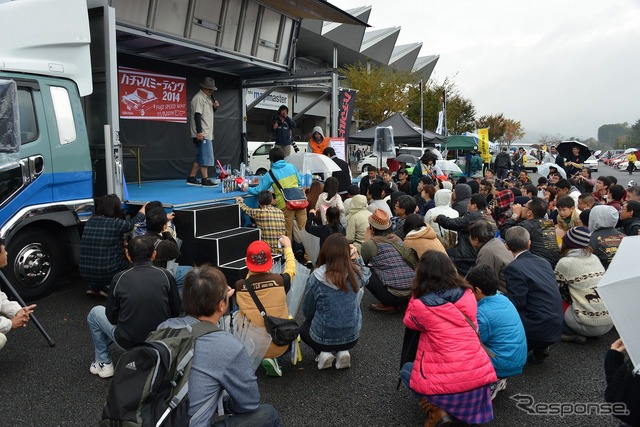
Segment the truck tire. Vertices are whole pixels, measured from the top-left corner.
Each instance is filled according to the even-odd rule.
[[[51,292],[56,286],[63,262],[62,253],[53,235],[42,228],[32,227],[21,232],[10,241],[8,249],[8,264],[5,270],[9,280],[23,299],[30,300],[41,298]]]
[[[266,174],[269,171],[265,170],[267,169],[261,168],[256,171],[256,175],[262,176]]]
[[[367,172],[368,168],[368,167],[372,166],[369,164],[365,164],[364,166],[363,164],[361,171],[363,172]]]

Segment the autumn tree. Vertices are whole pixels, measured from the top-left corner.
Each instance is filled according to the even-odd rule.
[[[479,118],[475,121],[475,125],[478,129],[483,128],[488,128],[489,132],[489,140],[499,143],[501,147],[506,144],[509,149],[514,141],[518,140],[523,138],[525,134],[522,128],[521,122],[511,119],[506,118],[502,112],[501,114],[486,115]]]
[[[390,117],[397,112],[406,112],[409,99],[409,88],[417,83],[417,77],[409,72],[398,71],[370,64],[357,63],[346,66],[338,71],[345,76],[347,86],[358,91],[355,102],[354,119],[358,121],[360,128],[366,128],[376,125]]]
[[[505,119],[505,131],[502,139],[499,143],[505,143],[509,149],[514,141],[521,139],[526,135],[522,128],[521,122],[515,120],[509,119]]]
[[[441,84],[432,79],[427,82],[423,91],[424,119],[424,125],[425,129],[436,130],[438,123],[439,113],[442,108],[442,101],[443,93],[446,93],[447,99],[447,121],[446,126],[448,130],[449,134],[459,134],[466,131],[473,131],[475,128],[475,107],[470,99],[466,98],[461,94],[453,81],[447,78]],[[407,110],[407,117],[414,122],[419,124],[421,120],[420,115],[420,94],[419,85],[413,85],[409,91],[409,104]]]

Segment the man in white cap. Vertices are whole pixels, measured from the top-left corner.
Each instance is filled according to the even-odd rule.
[[[206,76],[200,84],[200,91],[192,98],[191,105],[190,128],[191,136],[195,145],[197,146],[198,153],[186,182],[188,185],[212,187],[218,185],[219,181],[214,177],[213,181],[209,179],[208,172],[208,167],[215,165],[214,160],[214,150],[213,146],[214,128],[214,112],[219,106],[219,102],[212,97],[213,92],[217,90],[214,79]],[[195,178],[199,168],[203,179],[199,181]]]

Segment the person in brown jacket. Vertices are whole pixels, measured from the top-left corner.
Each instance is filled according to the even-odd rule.
[[[434,250],[445,253],[447,252],[439,239],[434,229],[429,225],[424,223],[424,219],[421,215],[415,214],[411,214],[406,217],[403,226],[405,235],[404,244],[406,246],[414,249],[419,259],[426,250]]]
[[[285,260],[284,272],[280,274],[272,273],[273,260],[270,248],[266,242],[259,240],[252,242],[247,249],[246,264],[249,272],[245,280],[238,280],[235,285],[236,290],[235,296],[239,309],[237,320],[238,324],[252,324],[256,326],[264,327],[264,320],[255,304],[246,286],[246,281],[251,283],[259,299],[268,315],[280,318],[288,318],[290,313],[286,301],[286,295],[289,290],[296,271],[296,263],[290,240],[287,236],[281,236],[279,241],[283,248]],[[287,350],[289,346],[278,346],[271,342],[265,354],[262,365],[269,376],[282,376],[282,371],[276,358],[283,355]]]

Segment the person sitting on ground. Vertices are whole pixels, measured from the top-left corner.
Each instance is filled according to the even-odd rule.
[[[526,171],[522,170],[521,170],[518,175],[518,177],[517,182],[521,185],[523,185],[531,183],[531,180]]]
[[[625,359],[626,347],[620,338],[612,344],[605,357],[604,364],[607,385],[604,393],[605,401],[614,404],[624,404],[627,412],[623,413],[616,413],[615,416],[626,424],[635,426],[640,425],[640,375],[634,373],[634,366],[629,358]]]
[[[392,222],[394,225],[394,234],[404,240],[405,234],[403,225],[408,215],[414,213],[416,209],[416,204],[414,198],[408,195],[401,195],[396,201],[394,206],[394,210],[396,214],[395,221],[392,217]]]
[[[594,205],[598,204],[590,193],[582,193],[579,197],[577,207],[579,211],[583,211],[589,209],[591,209]]]
[[[564,314],[565,327],[562,336],[562,341],[582,344],[586,342],[587,337],[595,337],[604,335],[612,329],[613,323],[608,311],[600,297],[597,291],[597,287],[604,273],[604,268],[597,257],[592,252],[589,242],[592,234],[588,228],[579,226],[568,230],[562,240],[561,257],[555,269],[555,275],[566,308]]]
[[[458,212],[461,217],[466,213],[469,202],[472,195],[471,188],[468,184],[463,183],[461,184],[459,183],[455,186],[452,201],[452,208]]]
[[[283,235],[278,239],[283,248],[285,261],[283,274],[272,273],[273,260],[269,245],[260,240],[252,242],[247,249],[246,256],[246,265],[249,272],[246,279],[238,280],[235,284],[235,295],[239,310],[237,317],[238,324],[243,324],[246,318],[247,323],[260,327],[264,327],[264,320],[246,286],[246,280],[251,283],[266,312],[270,316],[287,319],[290,315],[286,300],[286,295],[289,291],[296,272],[296,263],[294,254],[291,248],[291,240]],[[288,350],[289,346],[278,346],[272,341],[264,356],[262,365],[268,376],[282,377],[282,371],[277,358],[283,355]]]
[[[212,425],[219,427],[226,425],[243,425],[259,427],[273,427],[280,426],[279,416],[274,408],[268,404],[260,404],[260,397],[256,376],[244,347],[232,334],[226,331],[217,331],[197,338],[190,372],[188,396],[189,400],[188,414],[191,418],[189,425],[195,427],[210,427],[218,406],[208,402],[218,402],[221,395],[224,413],[231,416]],[[229,308],[230,304],[229,300],[235,291],[229,287],[223,274],[216,268],[210,266],[194,267],[186,276],[183,288],[183,304],[187,316],[171,318],[159,325],[157,329],[168,328],[183,328],[199,322],[208,322],[216,325]]]
[[[142,222],[145,218],[146,203],[135,216],[127,221],[123,219],[121,202],[117,195],[112,194],[94,199],[94,213],[85,224],[80,243],[80,251],[79,270],[81,275],[88,283],[87,295],[106,297],[108,292],[107,288],[115,274],[128,268],[129,264],[124,258],[122,252],[124,245],[125,234],[131,232],[136,223]]]
[[[340,234],[344,236],[347,232],[341,223],[341,212],[338,207],[331,207],[327,209],[326,214],[327,223],[323,225],[317,225],[315,222],[315,210],[311,210],[308,215],[305,230],[310,234],[320,238],[319,246],[321,249],[328,237],[333,234],[336,233]]]
[[[402,367],[400,375],[403,383],[420,397],[420,406],[428,414],[428,426],[435,426],[447,422],[452,423],[457,421],[469,424],[486,423],[493,419],[490,390],[490,384],[497,381],[495,370],[477,335],[477,304],[470,284],[458,274],[454,265],[445,254],[435,251],[426,251],[420,259],[412,289],[412,295],[403,320],[406,327],[420,332],[415,362],[407,362]]]
[[[477,256],[477,251],[471,244],[469,237],[469,227],[473,222],[484,219],[493,221],[486,210],[487,206],[485,197],[480,194],[474,194],[471,198],[466,212],[462,217],[450,219],[444,215],[439,215],[435,220],[440,227],[457,232],[457,243],[456,247],[447,249],[449,255],[461,274],[465,274],[471,266],[475,263]]]
[[[132,263],[132,267],[115,275],[110,285],[106,306],[96,306],[88,313],[87,320],[94,347],[95,357],[90,367],[90,372],[103,378],[108,378],[114,376],[114,366],[109,348],[110,343],[114,343],[121,349],[126,350],[144,341],[149,333],[156,329],[158,325],[173,316],[178,316],[180,312],[180,299],[174,277],[167,270],[151,265],[155,255],[156,236],[144,235],[132,238],[125,252],[128,260]]]
[[[161,268],[168,269],[174,277],[178,290],[180,296],[184,277],[191,268],[191,266],[180,266],[175,261],[181,254],[176,241],[168,229],[167,217],[163,208],[154,207],[146,210],[146,221],[147,235],[151,235],[156,239],[155,246],[156,255],[153,261],[153,265]],[[169,268],[169,261],[174,261]]]
[[[514,193],[510,190],[504,189],[497,192],[494,198],[494,202],[493,207],[491,212],[493,217],[499,229],[502,227],[506,220],[510,219],[513,214],[511,210],[514,202]]]
[[[487,266],[493,269],[497,274],[497,278],[496,287],[504,294],[508,293],[504,277],[504,270],[513,260],[513,254],[504,246],[503,242],[495,237],[496,231],[494,224],[484,220],[480,220],[473,223],[469,226],[469,240],[472,246],[477,249],[478,253],[473,267]]]
[[[609,187],[607,195],[606,204],[613,207],[618,211],[620,211],[622,202],[625,195],[625,189],[620,185],[616,184]]]
[[[330,147],[324,148],[323,154],[328,157],[332,160],[340,167],[340,171],[334,171],[332,176],[337,179],[339,183],[338,192],[344,202],[347,197],[352,178],[351,171],[347,162],[338,157],[335,152],[334,148]]]
[[[636,185],[635,181],[631,180],[629,183],[627,191],[627,200],[631,200],[640,201],[640,185]]]
[[[285,219],[285,228],[287,237],[291,238],[293,231],[294,217],[297,224],[297,228],[301,230],[304,226],[306,222],[306,215],[307,211],[305,209],[297,210],[292,210],[288,208],[282,192],[271,176],[272,174],[283,189],[299,187],[302,179],[295,166],[285,161],[285,152],[283,148],[279,146],[275,146],[269,153],[269,159],[271,163],[271,167],[270,172],[263,175],[258,186],[248,188],[246,193],[256,196],[259,192],[270,189],[273,190],[277,208],[283,211]]]
[[[393,176],[391,172],[388,167],[381,167],[380,171],[382,178],[384,184],[391,187],[391,192],[395,192],[399,190],[396,184],[393,180]]]
[[[175,215],[174,211],[170,213],[166,214],[167,229],[171,234],[174,240],[177,238],[177,234],[175,226],[173,222]],[[146,219],[141,222],[136,224],[133,231],[132,237],[143,235],[147,232]],[[147,203],[145,211],[156,208],[164,209],[162,202],[158,201],[152,201]]]
[[[621,207],[619,221],[617,225],[618,229],[628,236],[637,236],[640,232],[640,201],[632,200],[627,200]]]
[[[606,205],[598,205],[593,207],[590,211],[588,222],[588,228],[592,233],[589,246],[592,248],[593,252],[600,260],[604,268],[607,269],[616,253],[621,242],[625,235],[619,231],[615,229],[619,219],[619,213],[614,207]]]
[[[354,244],[360,253],[361,246],[365,239],[366,231],[369,227],[368,217],[372,214],[368,209],[367,200],[365,196],[358,194],[352,198],[348,212],[347,217],[346,237],[349,242]]]
[[[479,193],[483,195],[486,198],[488,205],[492,205],[495,195],[497,192],[490,180],[484,179],[480,182],[479,191]]]
[[[318,198],[315,205],[314,211],[318,213],[322,224],[327,225],[326,210],[331,207],[337,207],[343,215],[345,211],[341,196],[338,194],[339,184],[338,178],[330,177],[325,180],[323,191]]]
[[[257,227],[260,231],[261,239],[269,245],[270,249],[273,254],[283,254],[283,249],[279,247],[278,243],[280,236],[285,235],[286,231],[285,226],[285,219],[283,211],[273,206],[273,196],[271,192],[267,190],[263,190],[257,194],[258,209],[248,207],[244,202],[244,200],[241,196],[236,197],[236,202],[239,206],[241,210],[254,220]]]
[[[369,272],[355,246],[349,244],[344,235],[334,234],[327,238],[326,244],[322,246],[318,258],[317,267],[309,277],[302,307],[305,319],[300,328],[301,339],[314,350],[317,356],[317,366],[319,370],[330,368],[335,360],[335,369],[343,369],[351,367],[351,356],[349,352],[357,343],[362,322],[359,294],[368,281]]]
[[[390,218],[392,214],[390,207],[384,200],[384,182],[373,182],[369,187],[367,193],[367,197],[369,205],[368,209],[372,214],[376,209],[381,209],[385,211]]]
[[[342,226],[346,227],[347,223],[348,215],[352,200],[355,196],[360,194],[359,191],[359,187],[355,185],[351,185],[348,189],[347,195],[345,199],[343,200],[343,204],[345,209],[344,213],[341,217]]]
[[[403,224],[404,242],[404,246],[414,249],[419,259],[426,250],[434,250],[446,253],[446,250],[438,238],[435,232],[431,226],[424,223],[424,219],[421,215],[415,214],[409,214]]]
[[[573,198],[576,205],[577,205],[578,199],[581,193],[574,184],[573,180],[561,179],[556,184],[557,195],[557,199],[563,196],[569,196]]]
[[[557,223],[556,232],[557,237],[561,239],[569,229],[578,225],[580,212],[576,208],[575,200],[569,196],[563,196],[558,199],[556,206],[557,214],[556,219]]]
[[[0,291],[0,350],[4,347],[7,341],[6,334],[10,331],[18,328],[22,328],[26,327],[30,319],[30,315],[37,307],[33,304],[22,308],[18,302],[9,300],[7,296],[4,292]],[[8,254],[6,250],[4,239],[0,239],[0,268],[6,267]]]
[[[423,185],[420,194],[421,199],[423,202],[422,207],[419,208],[418,213],[424,217],[428,211],[436,207],[434,197],[435,199],[436,188],[432,185]]]
[[[310,185],[306,192],[307,200],[308,202],[307,213],[312,209],[314,209],[320,195],[324,189],[324,183],[319,181],[313,181]]]
[[[580,174],[575,177],[576,186],[581,193],[589,193],[593,192],[595,181],[592,177],[591,170],[588,168],[582,168]]]
[[[433,182],[429,176],[422,176],[418,182],[417,189],[417,194],[412,195],[416,201],[417,206],[419,211],[426,211],[425,204],[425,200],[422,196],[422,191],[425,185],[429,185],[433,186]]]
[[[465,278],[473,288],[475,297],[478,305],[477,317],[480,340],[493,355],[490,359],[499,380],[491,386],[492,394],[490,398],[494,399],[498,392],[506,388],[507,378],[521,374],[527,359],[527,344],[525,331],[518,312],[509,299],[502,294],[498,292],[498,276],[493,268],[487,264],[472,267]]]
[[[549,347],[560,340],[563,328],[563,310],[562,301],[553,269],[547,260],[534,254],[529,251],[531,243],[529,232],[524,227],[516,226],[507,230],[505,238],[507,247],[514,256],[514,260],[503,270],[508,293],[506,295],[517,309],[526,332],[528,349],[530,353],[529,362],[536,364],[542,364],[549,354]]]
[[[367,289],[381,302],[370,305],[370,310],[385,313],[395,313],[401,311],[409,300],[411,284],[415,275],[414,268],[418,260],[414,250],[402,247],[402,240],[392,232],[390,219],[385,211],[378,209],[368,218],[369,226],[361,251],[364,262],[371,268],[371,276]],[[405,258],[411,258],[411,252],[414,258],[408,262]]]
[[[370,165],[367,168],[367,176],[363,177],[360,181],[359,188],[360,186],[360,194],[366,196],[369,186],[374,182],[378,181],[382,181],[382,177],[378,173],[376,166]]]
[[[608,191],[609,187],[612,185],[611,181],[608,177],[604,176],[599,176],[596,180],[595,189],[592,195],[597,203],[606,203],[606,198]]]
[[[407,194],[410,194],[411,189],[411,185],[408,179],[408,173],[406,169],[399,169],[396,174],[398,191],[401,191]]]
[[[555,226],[552,220],[545,218],[547,214],[547,203],[542,199],[535,197],[524,205],[516,204],[512,206],[512,217],[506,220],[500,229],[500,234],[502,238],[506,240],[506,232],[511,228],[515,226],[522,226],[529,232],[531,240],[531,253],[542,257],[548,261],[554,269],[560,257],[558,243],[556,235]]]

